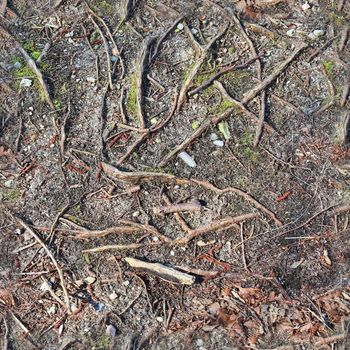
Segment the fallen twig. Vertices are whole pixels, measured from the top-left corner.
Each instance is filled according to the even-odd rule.
[[[166,205],[168,206],[154,207],[152,211],[156,214],[165,214],[178,212],[189,211],[199,211],[203,208],[201,204],[198,200],[195,199],[191,201],[186,203],[176,204]]]
[[[56,110],[52,101],[47,85],[41,72],[37,66],[35,62],[26,51],[7,29],[0,24],[0,30],[5,36],[13,41],[25,60],[30,69],[31,69],[36,76],[40,84],[45,96],[45,98],[48,104],[53,111],[55,111]]]
[[[233,217],[229,217],[219,220],[213,222],[205,226],[197,228],[192,230],[191,233],[181,238],[178,238],[173,241],[172,245],[179,245],[188,244],[192,240],[197,237],[210,232],[227,229],[239,223],[244,221],[256,219],[260,215],[257,213],[249,213],[251,214],[246,214],[239,216]]]
[[[102,252],[110,250],[115,250],[119,251],[126,250],[131,250],[156,246],[158,246],[162,243],[156,242],[158,243],[151,243],[147,244],[141,243],[134,243],[122,245],[107,245],[90,249],[83,250],[82,253],[91,253]]]
[[[139,269],[141,269],[149,273],[169,282],[184,285],[192,285],[196,280],[195,276],[193,276],[175,269],[158,263],[151,263],[147,262],[137,259],[127,257],[125,260],[130,266]]]
[[[136,229],[144,231],[149,233],[156,237],[157,237],[165,242],[169,242],[171,240],[170,239],[159,232],[155,227],[148,224],[144,224],[135,222],[127,219],[121,219],[118,221],[122,224],[129,225],[130,227],[134,227]]]
[[[64,295],[67,312],[70,313],[71,311],[70,302],[68,292],[66,288],[62,270],[52,253],[41,239],[32,229],[32,228],[19,218],[18,217],[11,214],[12,217],[24,228],[30,233],[33,237],[42,247],[45,251],[48,256],[51,260],[55,267],[59,275],[62,290]]]

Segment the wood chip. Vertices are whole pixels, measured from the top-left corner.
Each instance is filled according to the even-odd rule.
[[[181,272],[173,268],[163,265],[159,263],[151,263],[136,259],[132,258],[125,258],[125,261],[132,267],[143,270],[168,282],[184,285],[191,285],[195,283],[196,277],[189,274]]]

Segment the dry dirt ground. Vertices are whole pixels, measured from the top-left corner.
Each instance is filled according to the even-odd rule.
[[[350,139],[349,106],[350,56],[349,23],[350,1],[332,0],[249,1],[219,0],[59,1],[47,0],[0,0],[0,233],[0,341],[3,349],[165,349],[349,349],[350,296],[349,273],[350,256],[349,199]],[[187,278],[187,284],[171,275],[129,266],[126,257],[174,268]]]

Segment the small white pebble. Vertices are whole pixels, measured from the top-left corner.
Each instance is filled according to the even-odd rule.
[[[134,217],[138,217],[140,215],[140,211],[136,211],[131,215]]]
[[[156,242],[160,241],[159,240],[159,238],[155,236],[154,238],[153,236],[153,241]]]
[[[171,256],[175,256],[175,252],[172,250],[171,249],[170,254]]]
[[[114,290],[109,296],[110,300],[115,300],[118,296],[116,292]]]
[[[106,328],[106,335],[110,336],[111,337],[115,337],[116,335],[116,331],[117,331],[115,326],[111,325],[108,325]]]
[[[86,81],[90,83],[95,83],[96,81],[97,80],[93,77],[88,77],[87,76]]]
[[[213,143],[215,146],[222,147],[224,146],[224,141],[220,140],[217,140],[213,141]]]
[[[122,284],[125,286],[129,286],[130,285],[130,281],[126,280],[125,282],[124,280]]]
[[[180,22],[177,26],[178,31],[179,30],[183,30],[184,29],[184,25],[181,23]]]
[[[189,166],[192,167],[196,167],[197,164],[196,163],[194,160],[187,152],[183,151],[181,152],[180,152],[178,156]]]
[[[306,11],[312,7],[306,2],[301,6],[301,7],[303,11]]]
[[[215,141],[218,140],[218,135],[215,133],[211,133],[210,135],[210,139],[211,141]]]
[[[157,317],[156,320],[161,323],[164,322],[163,318],[161,317]]]

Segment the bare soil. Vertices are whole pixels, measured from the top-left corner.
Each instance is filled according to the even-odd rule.
[[[158,349],[349,349],[350,292],[349,279],[350,248],[349,223],[350,116],[348,95],[350,78],[349,1],[273,1],[95,0],[85,1],[1,0],[0,5],[0,250],[0,342],[4,349]],[[197,277],[194,284],[186,286],[146,270],[132,269],[123,258],[127,257],[159,263]],[[178,205],[199,199],[201,210],[161,214],[156,209],[170,204]],[[192,167],[177,155],[185,151],[197,165]],[[198,93],[194,89],[208,82]]]

